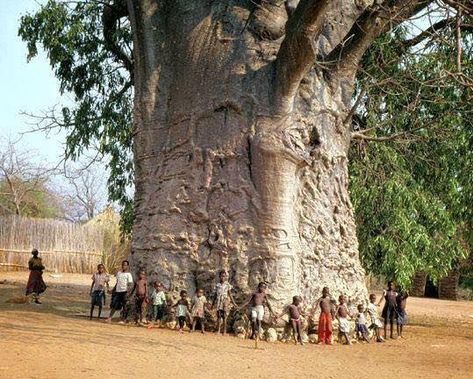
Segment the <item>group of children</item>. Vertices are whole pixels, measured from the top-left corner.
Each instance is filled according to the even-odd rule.
[[[150,292],[145,271],[140,271],[136,283],[129,271],[129,261],[122,261],[122,270],[116,274],[116,284],[111,291],[109,285],[110,278],[102,264],[98,265],[97,272],[93,274],[90,292],[91,300],[90,319],[92,319],[95,306],[98,306],[98,317],[100,317],[106,294],[111,293],[110,314],[106,322],[110,322],[116,311],[121,311],[120,323],[126,323],[131,310],[130,297],[134,295],[134,322],[139,325],[147,325],[149,329],[160,325],[165,320],[175,319],[177,329],[182,333],[187,322],[192,333],[199,324],[201,332],[205,334],[206,312],[212,309],[216,310],[217,320],[217,333],[226,334],[228,317],[231,309],[235,308],[240,311],[250,306],[252,332],[251,339],[259,337],[266,306],[275,321],[287,314],[293,331],[294,342],[303,344],[302,333],[302,315],[312,320],[315,313],[320,310],[318,326],[318,344],[332,344],[333,320],[338,320],[338,339],[340,343],[351,344],[351,320],[355,321],[356,339],[370,342],[370,329],[377,342],[383,342],[386,337],[388,323],[390,327],[390,337],[394,338],[393,330],[394,320],[397,324],[397,335],[402,338],[403,326],[407,323],[406,304],[408,294],[404,291],[397,293],[393,281],[388,282],[388,287],[376,305],[376,294],[371,294],[367,308],[363,304],[359,304],[355,313],[349,309],[346,296],[340,294],[338,304],[331,295],[327,287],[323,288],[321,297],[313,308],[307,314],[301,309],[302,299],[295,295],[291,304],[284,308],[283,312],[278,315],[274,313],[266,295],[267,285],[263,282],[258,284],[257,291],[239,307],[232,296],[232,286],[228,281],[228,274],[224,271],[219,272],[219,281],[215,287],[212,302],[207,300],[203,289],[199,288],[189,302],[187,290],[181,290],[179,299],[175,304],[167,297],[162,283],[154,282]],[[384,321],[384,340],[380,334],[380,329],[383,325],[379,317],[378,308],[384,297],[385,302],[382,314]]]

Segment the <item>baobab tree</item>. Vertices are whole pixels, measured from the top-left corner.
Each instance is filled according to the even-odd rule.
[[[260,281],[269,282],[274,302],[281,304],[293,295],[300,294],[310,302],[318,295],[322,286],[329,285],[333,290],[357,298],[365,297],[364,273],[360,264],[353,211],[348,190],[347,159],[351,138],[369,138],[362,131],[352,131],[352,118],[357,102],[353,103],[356,75],[365,52],[379,36],[427,8],[433,0],[310,0],[292,1],[270,0],[172,0],[117,0],[102,2],[85,2],[80,6],[83,11],[101,3],[103,37],[90,40],[99,45],[100,58],[90,70],[93,74],[101,59],[113,59],[118,68],[110,71],[110,80],[92,92],[102,93],[113,87],[113,94],[101,103],[102,120],[114,119],[123,94],[134,88],[133,141],[135,188],[132,262],[135,267],[143,267],[154,277],[165,281],[174,289],[210,285],[220,269],[229,269],[231,279],[241,294],[247,293]],[[93,99],[84,95],[98,75],[89,75],[85,61],[94,50],[82,48],[84,44],[76,26],[82,16],[77,10],[69,35],[50,38],[43,22],[48,13],[24,21],[20,32],[29,42],[30,55],[34,55],[38,38],[49,48],[51,62],[58,76],[75,78],[62,85],[83,101],[74,121],[69,112],[64,112],[65,125],[74,125],[71,140],[83,145],[84,136],[99,132],[83,125],[95,125]],[[127,135],[124,122],[115,130],[108,123],[98,124],[104,130],[100,137],[112,156],[117,158],[116,144],[108,143],[111,129],[118,140]],[[458,14],[471,12],[470,1],[446,1]],[[133,41],[132,54],[125,40],[127,33],[122,20],[130,20]],[[66,13],[59,6],[54,23],[61,25]],[[124,84],[119,71],[129,71],[131,80]],[[427,30],[416,37],[419,43],[430,34]],[[95,31],[96,17],[87,32]],[[450,21],[434,28],[452,27]],[[127,136],[123,145],[131,145]]]
[[[134,40],[134,147],[136,184],[133,238],[134,264],[147,267],[179,286],[194,287],[197,283],[208,282],[208,275],[222,268],[229,269],[236,286],[246,293],[260,281],[269,281],[273,299],[281,305],[294,293],[312,301],[322,286],[326,285],[355,298],[365,297],[364,273],[360,264],[353,212],[348,191],[347,153],[350,141],[350,115],[357,68],[362,55],[380,33],[423,9],[430,1],[333,1],[303,0],[299,2],[263,1],[255,3],[244,1],[130,1],[122,10],[129,12]]]

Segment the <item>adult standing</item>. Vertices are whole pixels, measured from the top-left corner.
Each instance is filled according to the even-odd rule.
[[[33,299],[36,304],[41,304],[39,298],[41,293],[45,291],[47,287],[43,279],[42,275],[45,268],[42,262],[42,259],[38,255],[40,254],[36,248],[31,251],[32,257],[28,263],[28,267],[30,271],[28,282],[26,288],[26,297],[33,293]]]

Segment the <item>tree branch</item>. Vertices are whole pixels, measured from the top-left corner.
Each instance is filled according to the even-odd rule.
[[[275,74],[274,91],[274,106],[277,111],[284,114],[289,113],[295,95],[299,86],[300,82],[315,60],[315,50],[314,41],[321,32],[326,19],[326,14],[330,7],[330,1],[326,0],[301,0],[286,25],[286,35],[278,52],[277,57],[274,63]]]
[[[126,1],[122,0],[117,0],[112,4],[106,4],[104,7],[102,16],[103,32],[106,47],[116,58],[117,62],[121,62],[128,71],[133,82],[133,61],[117,43],[115,36],[118,28],[117,25],[118,20],[129,15]]]
[[[427,38],[434,36],[443,29],[455,25],[455,19],[451,18],[446,18],[448,19],[443,19],[437,22],[414,37],[410,39],[402,41],[402,48],[405,50],[411,47],[415,46],[420,43]]]
[[[443,0],[444,3],[458,11],[462,11],[471,16],[473,16],[473,3],[469,0]]]
[[[365,10],[354,24],[349,32],[342,42],[326,57],[325,61],[329,67],[332,67],[331,72],[334,77],[340,75],[348,75],[355,76],[358,64],[366,50],[381,33],[399,24],[428,5],[431,2],[427,0],[386,0],[380,5],[375,5]]]
[[[398,139],[398,138],[406,136],[410,134],[412,134],[416,131],[423,129],[428,129],[423,125],[416,128],[414,128],[410,130],[394,133],[390,135],[384,136],[371,136],[364,134],[364,131],[354,132],[351,133],[351,138],[354,139],[364,140],[368,141],[381,142],[389,141]]]

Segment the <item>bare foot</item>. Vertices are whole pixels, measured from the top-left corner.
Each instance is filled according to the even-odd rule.
[[[107,323],[111,323],[112,319],[110,317],[106,319],[105,322]]]

